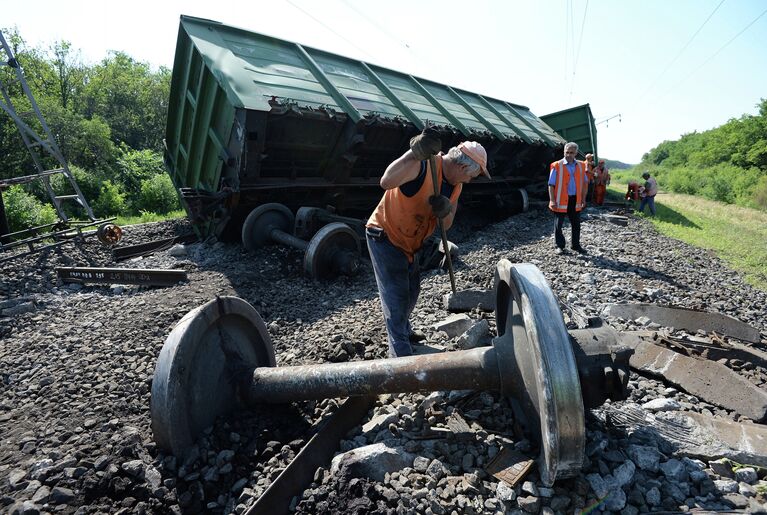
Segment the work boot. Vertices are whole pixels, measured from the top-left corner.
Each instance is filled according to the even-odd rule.
[[[557,247],[556,249],[556,253],[559,255],[566,255],[570,253],[563,247]]]
[[[412,344],[416,344],[423,341],[427,338],[424,332],[420,330],[412,330],[409,334],[409,339],[411,343]]]
[[[584,248],[579,245],[580,246],[576,246],[572,247],[572,250],[582,255],[585,255],[589,253]]]

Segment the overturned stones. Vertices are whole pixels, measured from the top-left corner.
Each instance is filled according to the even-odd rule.
[[[470,317],[464,314],[454,314],[439,322],[435,323],[432,327],[435,331],[440,331],[445,333],[449,339],[460,335],[470,328],[473,322]]]
[[[386,474],[401,470],[411,465],[415,459],[415,455],[407,452],[402,448],[390,446],[386,443],[382,442],[354,449],[334,457],[331,464],[331,473],[335,476],[349,480],[353,478],[367,478],[382,482]]]
[[[474,309],[479,309],[482,311],[491,312],[495,310],[495,293],[492,289],[486,290],[480,290],[472,289],[470,290],[460,290],[454,293],[452,292],[445,294],[443,298],[443,306],[445,310],[453,313],[468,312]]]

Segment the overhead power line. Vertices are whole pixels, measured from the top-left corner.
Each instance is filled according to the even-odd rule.
[[[588,0],[587,1],[584,10],[581,26],[578,44],[574,62],[570,91],[570,102],[572,99],[573,91],[574,87],[575,79],[578,68],[578,64],[581,47],[585,25],[586,16],[588,8]]]
[[[636,99],[635,103],[640,102],[652,88],[665,74],[677,60],[696,37],[721,6],[725,0],[721,0],[717,6],[713,10],[673,58],[640,96]]]
[[[657,97],[656,101],[666,96],[670,92],[680,85],[696,73],[718,55],[722,51],[753,25],[763,16],[767,13],[767,8],[757,16],[740,31],[738,33],[725,43],[715,52],[710,56],[700,65],[690,73],[667,90],[661,96]]]
[[[284,0],[289,4],[334,34],[348,43],[352,46],[360,51],[369,57],[375,60],[375,57],[360,47],[352,41],[339,33],[323,22],[308,12],[304,9],[300,7],[290,0]]]
[[[357,13],[361,17],[391,39],[404,47],[408,50],[410,50],[410,46],[408,42],[402,38],[393,34],[393,33],[388,30],[375,20],[367,15],[355,6],[354,3],[347,0],[341,0],[345,5]]]

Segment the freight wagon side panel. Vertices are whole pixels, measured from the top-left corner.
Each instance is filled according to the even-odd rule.
[[[475,180],[465,188],[462,202],[483,202],[522,187],[544,192],[547,164],[557,156],[565,140],[526,107],[458,89],[407,74],[204,19],[182,16],[172,77],[166,141],[165,163],[189,215],[200,234],[220,233],[227,224],[235,231],[251,209],[265,202],[280,202],[295,210],[302,206],[333,207],[338,213],[369,213],[381,195],[379,179],[388,164],[408,148],[408,140],[427,124],[440,130],[444,151],[467,139],[479,141],[487,150],[492,179]]]

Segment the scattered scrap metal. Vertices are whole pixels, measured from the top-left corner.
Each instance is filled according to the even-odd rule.
[[[130,284],[160,286],[171,286],[187,279],[186,271],[173,269],[141,269],[119,268],[75,267],[56,267],[57,277],[63,282],[73,283]]]
[[[760,343],[760,335],[757,329],[739,320],[720,313],[709,312],[685,308],[639,303],[632,304],[611,304],[605,307],[604,314],[631,320],[635,320],[644,317],[662,326],[693,331],[702,330],[708,333],[715,332],[728,335],[736,338],[754,343]]]
[[[542,482],[548,485],[579,470],[583,461],[584,409],[594,408],[607,425],[631,431],[644,431],[655,435],[685,455],[727,458],[767,466],[767,428],[750,422],[738,423],[696,413],[678,412],[649,413],[631,402],[606,403],[627,399],[628,368],[659,377],[687,392],[756,421],[767,421],[767,393],[727,367],[723,361],[767,363],[767,353],[725,338],[732,337],[748,342],[759,336],[751,326],[724,315],[646,305],[616,305],[606,310],[610,315],[635,319],[646,315],[659,323],[697,331],[696,323],[713,331],[710,337],[673,337],[658,331],[617,331],[606,323],[558,300],[534,265],[513,265],[504,259],[497,265],[494,292],[476,290],[446,295],[445,307],[457,312],[469,305],[495,308],[498,334],[490,347],[395,359],[276,368],[269,332],[257,312],[243,300],[233,297],[218,298],[189,313],[168,337],[159,358],[152,385],[152,427],[158,446],[182,458],[197,436],[217,416],[241,404],[256,409],[263,403],[280,403],[311,399],[349,397],[247,513],[287,513],[290,502],[314,477],[315,471],[330,459],[344,434],[363,418],[376,394],[440,390],[495,389],[519,401],[533,436],[546,433],[537,463]],[[533,459],[504,447],[486,469],[489,474],[513,486],[530,471]],[[419,438],[467,437],[474,430],[455,412],[446,418],[447,428],[436,428]],[[209,374],[211,362],[237,384]],[[204,390],[209,403],[188,402]],[[561,311],[573,327],[567,331]],[[198,353],[186,352],[189,348],[208,349]]]
[[[121,261],[136,257],[148,255],[152,253],[169,249],[175,244],[179,243],[182,244],[192,243],[198,239],[194,233],[184,234],[184,235],[161,239],[144,243],[129,246],[115,247],[112,252],[114,261]]]

